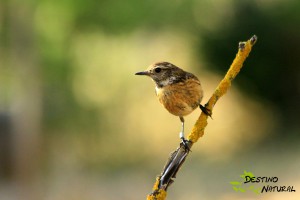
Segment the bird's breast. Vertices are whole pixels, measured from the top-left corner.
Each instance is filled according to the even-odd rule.
[[[198,107],[202,99],[203,95],[203,93],[200,82],[197,80],[189,79],[185,81],[173,84],[167,85],[163,87],[156,87],[156,93],[158,97],[159,100],[168,111],[174,115],[179,116],[184,116],[189,114],[195,109]]]

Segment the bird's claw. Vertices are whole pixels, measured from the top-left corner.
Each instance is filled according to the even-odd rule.
[[[204,106],[203,106],[200,104],[199,106],[202,111],[203,112],[208,116],[212,118],[212,111]]]
[[[181,143],[186,151],[191,151],[188,143],[190,142],[183,137],[182,137],[180,138],[182,142]]]

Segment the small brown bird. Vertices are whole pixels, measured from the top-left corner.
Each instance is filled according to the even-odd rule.
[[[211,111],[200,104],[203,97],[203,92],[200,81],[196,76],[191,73],[187,72],[176,66],[168,62],[158,62],[149,66],[146,71],[138,72],[134,75],[145,75],[150,77],[155,82],[156,86],[155,90],[158,98],[161,104],[172,114],[179,117],[182,124],[182,128],[180,134],[180,138],[185,146],[187,147],[186,142],[187,142],[184,136],[184,120],[183,116],[185,116],[189,114],[193,111],[199,106],[200,108],[206,115],[211,116]]]

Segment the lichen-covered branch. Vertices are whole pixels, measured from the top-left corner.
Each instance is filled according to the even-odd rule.
[[[171,154],[165,166],[161,175],[157,177],[156,181],[153,188],[153,192],[147,196],[147,200],[163,200],[166,198],[167,192],[166,192],[171,183],[173,183],[175,177],[179,169],[185,160],[190,151],[186,150],[182,142],[179,147]],[[213,111],[214,106],[219,99],[225,94],[231,85],[232,80],[236,77],[242,67],[244,62],[249,54],[253,46],[257,42],[257,38],[255,35],[246,42],[240,42],[238,52],[233,62],[222,81],[220,82],[215,91],[209,100],[206,104],[205,107]],[[208,116],[202,112],[196,122],[192,130],[188,136],[188,145],[190,149],[197,140],[204,135],[204,131],[207,125],[207,120]]]
[[[227,91],[231,85],[232,80],[234,79],[239,72],[242,67],[244,62],[248,56],[253,46],[257,40],[257,38],[254,34],[254,36],[246,42],[240,42],[239,45],[239,49],[237,54],[234,60],[222,81],[220,82],[215,91],[209,100],[206,105],[206,108],[210,109],[212,111],[216,103]],[[203,113],[201,113],[192,130],[188,136],[188,139],[194,143],[197,142],[198,139],[203,136],[205,127],[207,126],[207,117],[208,116]]]

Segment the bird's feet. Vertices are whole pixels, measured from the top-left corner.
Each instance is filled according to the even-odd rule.
[[[204,106],[203,106],[200,104],[199,106],[202,111],[203,112],[208,116],[212,118],[212,111]]]
[[[180,138],[182,142],[181,143],[184,147],[186,152],[187,151],[191,151],[188,143],[189,143],[188,139],[187,141],[183,136],[181,137]]]

